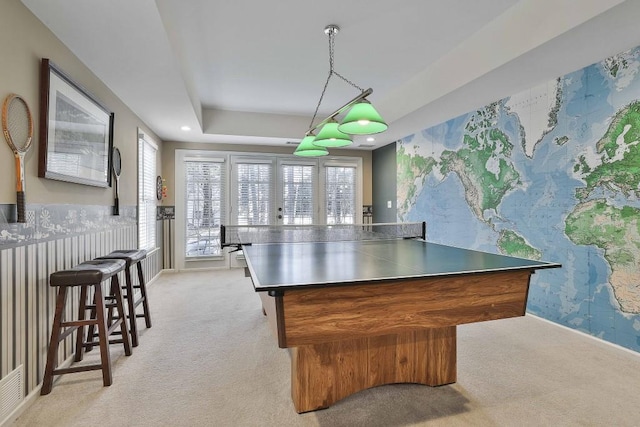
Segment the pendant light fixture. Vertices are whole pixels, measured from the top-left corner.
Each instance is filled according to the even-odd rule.
[[[365,90],[335,71],[333,67],[334,59],[334,37],[340,30],[338,26],[333,24],[325,27],[324,31],[329,39],[329,73],[307,132],[294,154],[301,156],[320,156],[328,154],[326,147],[343,147],[352,143],[351,135],[365,135],[383,132],[388,126],[380,115],[366,98],[374,91],[370,88]],[[314,126],[314,122],[330,80],[333,74],[362,92],[357,96],[348,102],[326,118]],[[335,117],[350,109],[339,125]],[[317,136],[312,140],[313,133],[316,129],[320,129]]]
[[[296,149],[294,154],[298,156],[309,157],[315,157],[324,156],[329,154],[327,148],[318,146],[313,143],[315,136],[313,133],[308,133],[302,140]]]
[[[379,133],[385,131],[388,127],[388,126],[368,100],[363,99],[354,105],[338,127],[339,131],[349,134],[366,135]]]
[[[314,145],[322,147],[329,147],[333,148],[346,146],[352,144],[352,139],[348,134],[344,133],[339,130],[339,124],[333,119],[331,119],[322,127],[319,133],[315,138],[313,142]]]

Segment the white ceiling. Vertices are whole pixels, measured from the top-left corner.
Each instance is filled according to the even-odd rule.
[[[640,44],[640,1],[634,0],[359,0],[132,0],[21,0],[53,33],[164,141],[278,145],[300,140],[309,126],[329,70],[328,39],[323,30],[328,23],[342,27],[335,39],[335,70],[359,86],[375,90],[369,98],[390,125],[368,149],[376,148],[432,125]],[[360,93],[334,76],[329,83],[316,123]],[[366,143],[363,137],[356,137],[353,148]],[[193,128],[188,132],[179,130],[184,124]]]

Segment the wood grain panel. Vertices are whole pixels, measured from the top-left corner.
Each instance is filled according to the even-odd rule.
[[[277,340],[279,347],[286,348],[284,340],[284,333],[278,328],[279,324],[282,326],[282,320],[278,323],[278,319],[282,317],[281,306],[281,297],[271,297],[266,293],[263,292],[259,293],[262,303],[263,311],[267,317],[271,331],[275,339]],[[280,307],[280,312],[278,312],[278,307]]]
[[[367,364],[367,339],[355,339],[301,347],[292,349],[291,356],[292,379],[291,390],[294,405],[299,413],[328,407],[333,403],[357,391],[367,388],[366,382]]]
[[[389,335],[369,338],[369,364],[368,387],[396,383],[417,383],[435,386],[456,382],[456,326],[451,327],[417,330],[395,335]]]
[[[418,369],[425,369],[425,384],[435,386],[454,383],[457,377],[457,363],[456,326],[444,328],[430,329],[420,332],[424,333],[424,339],[419,341],[422,345],[419,350],[425,352],[426,364],[418,365]]]
[[[456,381],[456,326],[439,329],[420,331],[411,331],[399,334],[375,337],[359,338],[296,347],[291,350],[291,392],[295,408],[299,413],[325,408],[339,400],[364,389],[387,384],[402,383],[416,383],[434,386],[452,383]]]
[[[413,345],[415,333],[411,332],[410,333],[397,335],[387,335],[376,337],[372,337],[368,339],[369,364],[369,372],[367,386],[371,387],[398,382],[410,382],[412,378],[411,372],[415,369],[417,353]]]
[[[338,286],[286,291],[283,298],[286,341],[288,347],[320,343],[347,338],[375,336],[399,333],[403,331],[430,328],[439,328],[467,323],[519,316],[524,315],[531,270],[517,271],[398,281],[350,286]]]

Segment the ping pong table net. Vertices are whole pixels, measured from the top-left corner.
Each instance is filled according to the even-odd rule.
[[[239,248],[243,245],[263,243],[286,243],[371,240],[426,238],[426,222],[414,222],[412,223],[344,224],[324,225],[221,225],[220,236],[222,247],[232,247]]]

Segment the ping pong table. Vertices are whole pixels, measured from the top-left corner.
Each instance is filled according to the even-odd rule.
[[[279,226],[228,226],[221,229],[222,246],[231,246],[242,250],[247,264],[246,271],[262,301],[263,308],[279,346],[291,350],[291,392],[295,409],[299,413],[325,408],[337,401],[361,390],[391,383],[418,383],[435,387],[456,382],[456,327],[461,324],[521,316],[525,314],[530,277],[537,269],[556,268],[561,264],[524,259],[447,246],[425,241],[425,223],[373,224],[350,226]]]

